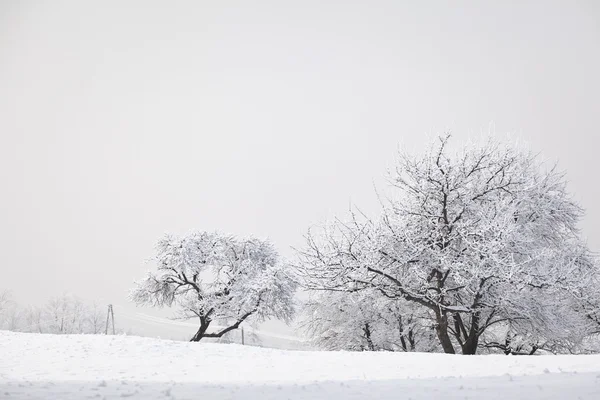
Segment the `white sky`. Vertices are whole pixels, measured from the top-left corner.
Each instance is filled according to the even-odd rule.
[[[451,128],[458,142],[488,132],[511,133],[567,170],[571,190],[588,212],[582,228],[593,250],[600,250],[600,190],[598,186],[598,118],[600,110],[600,3],[593,1],[484,2],[382,1],[244,1],[36,2],[0,1],[0,248],[2,256],[0,288],[10,288],[20,302],[40,302],[67,290],[85,299],[124,304],[132,281],[142,276],[156,240],[165,232],[184,233],[195,228],[271,237],[284,255],[291,255],[290,247],[299,245],[308,226],[347,209],[351,200],[369,212],[377,208],[373,188],[393,159],[399,142],[411,149],[423,149],[427,136]]]

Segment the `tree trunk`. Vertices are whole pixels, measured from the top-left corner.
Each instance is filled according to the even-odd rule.
[[[479,337],[475,335],[470,335],[465,342],[462,347],[462,354],[465,355],[475,355],[478,347],[478,341]]]
[[[436,320],[437,323],[435,327],[436,333],[443,349],[445,353],[450,354],[455,354],[455,350],[451,341],[448,331],[448,321],[446,313],[435,310]]]
[[[412,328],[409,328],[408,337],[410,345],[410,349],[411,351],[415,351],[416,344]]]
[[[407,352],[409,351],[405,339],[403,335],[401,335],[400,338],[401,344],[404,351]]]
[[[210,324],[210,322],[205,319],[201,318],[200,321],[200,326],[198,330],[194,336],[190,339],[190,342],[199,342],[204,336],[204,335]]]
[[[480,316],[478,312],[474,312],[471,317],[471,325],[469,331],[469,336],[465,340],[462,346],[462,355],[475,355],[478,347],[479,333],[479,320]]]
[[[368,323],[365,323],[363,330],[368,347],[370,351],[375,351],[375,347],[372,341],[371,336],[371,332],[370,327]]]
[[[400,339],[402,347],[405,352],[408,352],[408,348],[404,335],[404,331],[402,322],[402,318],[400,315],[398,318],[398,327]]]

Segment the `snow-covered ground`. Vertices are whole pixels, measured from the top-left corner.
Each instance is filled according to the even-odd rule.
[[[41,335],[0,331],[0,399],[57,399],[120,398],[127,397],[139,399],[314,399],[562,399],[600,399],[600,356],[455,356],[438,354],[374,353],[287,351],[228,344],[190,343],[129,336]]]

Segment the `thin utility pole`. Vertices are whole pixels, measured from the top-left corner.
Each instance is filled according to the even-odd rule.
[[[114,336],[115,334],[115,328],[114,317],[114,313],[112,305],[110,305],[110,310],[112,322],[112,330]]]
[[[112,334],[115,335],[115,331],[114,316],[113,307],[111,303],[110,305],[109,303],[108,308],[106,323],[105,334],[108,335],[109,325],[109,320],[112,321]]]

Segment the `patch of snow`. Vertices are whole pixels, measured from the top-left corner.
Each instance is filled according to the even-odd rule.
[[[600,355],[576,356],[503,356],[499,355],[469,356],[418,353],[289,351],[228,344],[179,342],[130,336],[54,335],[29,334],[0,331],[0,397],[10,399],[71,399],[94,398],[176,399],[187,398],[224,399],[371,399],[434,399],[442,396],[446,399],[480,398],[491,399],[600,399]]]

